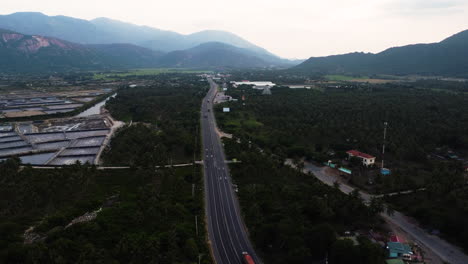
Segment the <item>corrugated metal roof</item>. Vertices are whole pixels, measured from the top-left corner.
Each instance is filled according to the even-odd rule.
[[[376,158],[373,156],[356,150],[350,150],[348,151],[347,152],[347,153],[353,156],[355,156],[363,158]]]

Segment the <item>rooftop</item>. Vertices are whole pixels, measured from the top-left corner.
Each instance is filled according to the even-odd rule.
[[[348,151],[347,152],[347,153],[353,156],[355,156],[363,158],[376,158],[373,156],[356,150],[350,150]]]
[[[410,246],[409,245],[398,242],[388,242],[387,245],[387,249],[388,247],[389,251],[402,254],[412,254],[412,251]]]

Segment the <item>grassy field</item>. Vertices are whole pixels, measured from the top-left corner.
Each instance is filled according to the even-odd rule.
[[[354,79],[355,79],[355,77],[343,75],[325,75],[325,77],[327,80],[334,81],[350,81]]]
[[[211,71],[207,70],[198,70],[178,68],[149,68],[147,69],[138,69],[122,72],[117,72],[95,73],[94,75],[94,79],[114,79],[120,77],[135,76],[156,75],[166,73],[211,73]]]
[[[325,75],[325,78],[329,81],[334,81],[338,82],[342,81],[347,82],[356,82],[365,83],[380,84],[385,83],[399,81],[393,78],[389,79],[385,78],[371,78],[367,76],[357,76],[337,75]]]

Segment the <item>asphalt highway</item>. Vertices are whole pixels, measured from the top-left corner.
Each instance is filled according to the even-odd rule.
[[[221,141],[215,129],[216,125],[212,103],[217,91],[218,85],[208,78],[210,85],[210,89],[203,101],[201,111],[201,122],[203,145],[203,158],[205,186],[205,207],[207,219],[209,240],[213,256],[217,264],[239,264],[243,263],[242,256],[242,252],[248,252],[256,263],[261,263],[250,242],[241,215],[237,198],[233,189],[232,182],[228,168],[225,161],[225,155]]]

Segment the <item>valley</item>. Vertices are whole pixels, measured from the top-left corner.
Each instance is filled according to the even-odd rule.
[[[466,22],[468,5],[460,1],[390,1],[353,3],[335,0],[325,2],[283,1],[192,2],[110,1],[65,3],[52,0],[38,3],[17,1],[4,3],[5,13],[0,14],[0,263],[28,263],[277,264],[468,264],[467,198],[468,182],[468,33]]]

